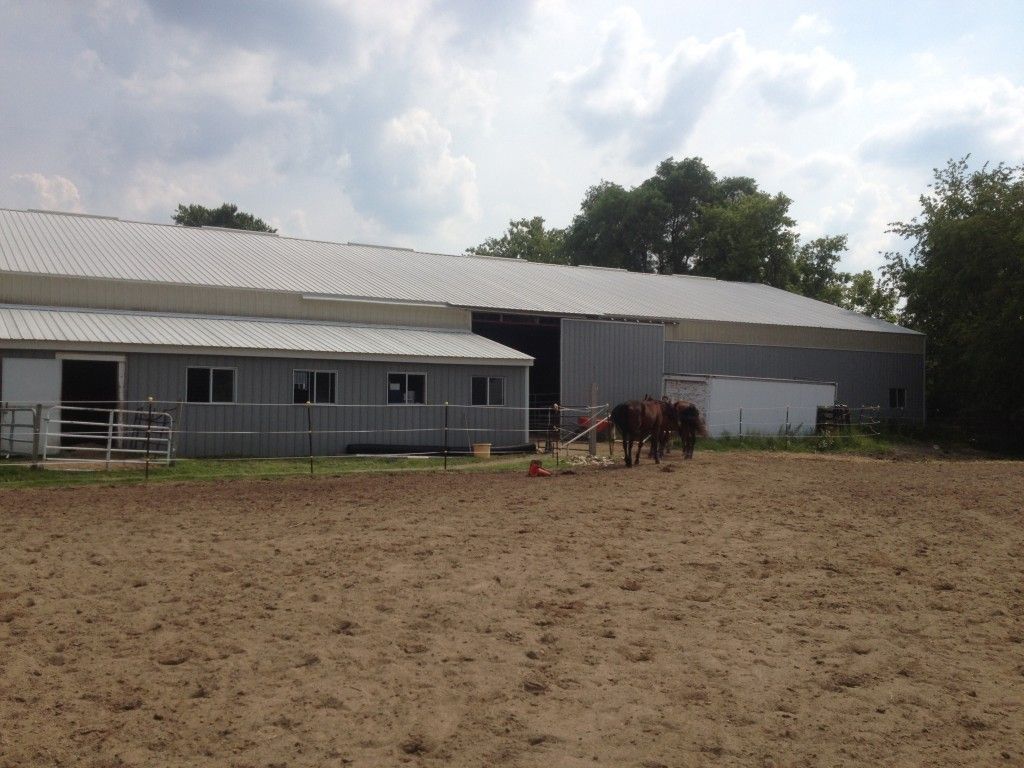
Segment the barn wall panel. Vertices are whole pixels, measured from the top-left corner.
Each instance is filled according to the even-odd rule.
[[[655,397],[662,390],[661,378],[664,371],[664,326],[660,324],[563,319],[561,329],[561,403],[569,405],[585,405],[590,403],[591,383],[598,383],[598,402],[614,404],[624,400],[641,398],[648,393]]]
[[[523,406],[526,399],[527,368],[499,366],[415,365],[372,362],[253,358],[229,356],[129,354],[126,366],[126,391],[128,400],[143,401],[150,395],[171,409],[179,426],[178,454],[184,456],[302,456],[308,452],[307,418],[312,417],[316,455],[342,454],[349,443],[436,445],[443,443],[443,403],[449,401],[449,445],[456,449],[468,449],[471,442],[487,441],[499,445],[521,444],[527,439]],[[236,405],[184,403],[186,369],[191,366],[227,367],[236,369]],[[337,404],[350,407],[292,405],[293,371],[299,369],[337,372]],[[391,372],[425,373],[427,405],[387,405],[387,375]],[[505,408],[471,408],[471,377],[477,375],[505,377]]]
[[[813,349],[788,347],[688,342],[666,342],[665,372],[670,374],[695,373],[825,381],[837,383],[837,399],[852,407],[881,405],[883,418],[904,418],[917,421],[924,419],[924,356],[919,354]],[[906,407],[902,410],[889,409],[889,388],[906,388]]]
[[[338,322],[466,329],[470,327],[471,314],[467,309],[366,302],[305,299],[296,293],[199,286],[176,285],[54,276],[5,274],[0,284],[0,303],[87,308],[136,310],[140,311],[318,320]]]

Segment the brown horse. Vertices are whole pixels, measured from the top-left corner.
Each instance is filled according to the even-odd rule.
[[[671,407],[674,414],[674,423],[681,440],[685,459],[692,459],[695,444],[696,436],[708,437],[708,433],[705,421],[701,416],[699,410],[695,404],[687,401],[676,401]]]
[[[661,401],[649,400],[642,401],[632,400],[618,404],[612,409],[610,417],[612,422],[622,435],[626,466],[638,465],[643,439],[650,439],[655,463],[660,463],[661,440],[665,415],[665,408]],[[636,458],[632,458],[632,449],[636,443]]]
[[[662,429],[658,446],[659,455],[663,457],[669,453],[672,436],[678,431],[679,427],[677,419],[677,415],[672,402],[666,395],[660,401],[656,401],[661,405],[663,412],[663,418]],[[654,456],[654,442],[652,439],[652,445],[649,454],[652,459]],[[644,401],[654,401],[649,395],[645,395]]]

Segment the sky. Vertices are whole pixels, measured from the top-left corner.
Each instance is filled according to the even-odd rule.
[[[846,270],[878,269],[884,252],[905,246],[885,231],[889,222],[913,218],[935,168],[970,154],[972,163],[1024,163],[1024,2],[1004,2],[607,2],[430,0],[311,0],[228,2],[209,0],[99,0],[0,2],[0,207],[80,212],[167,223],[179,203],[235,203],[292,236],[344,242],[379,243],[454,254],[501,233],[512,219],[541,215],[551,227],[570,223],[588,187],[607,179],[631,188],[650,176],[663,158],[701,157],[719,176],[750,175],[767,191],[787,194],[802,241],[828,234],[849,235]]]

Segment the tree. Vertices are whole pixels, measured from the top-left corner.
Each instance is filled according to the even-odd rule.
[[[689,272],[700,240],[702,208],[715,198],[717,180],[715,175],[700,158],[687,158],[677,162],[670,157],[658,165],[655,175],[641,184],[640,188],[657,193],[668,206],[662,236],[656,246],[660,272],[672,274]]]
[[[890,322],[897,322],[896,307],[898,296],[890,280],[883,279],[877,280],[869,269],[856,274],[839,271],[836,268],[847,245],[847,236],[839,235],[818,238],[800,246],[797,251],[795,262],[797,278],[792,290],[805,296],[830,303]]]
[[[853,275],[846,275],[848,281],[844,288],[843,295],[838,305],[891,323],[896,323],[900,320],[896,309],[899,296],[891,281],[887,279],[877,279],[869,269]]]
[[[795,260],[797,279],[793,287],[796,292],[808,297],[833,304],[842,305],[847,287],[852,275],[837,271],[836,267],[840,261],[841,255],[847,248],[847,237],[843,235],[818,238],[800,246],[797,252]]]
[[[269,226],[261,219],[255,217],[251,214],[239,211],[237,206],[233,204],[223,203],[220,207],[211,209],[197,204],[191,204],[187,206],[179,203],[176,213],[171,217],[176,224],[193,227],[211,226],[240,229],[272,233],[277,233],[276,229]]]
[[[547,263],[569,263],[564,243],[566,230],[554,228],[545,229],[543,217],[536,216],[530,219],[511,220],[507,231],[500,238],[489,238],[479,246],[467,249],[467,253],[481,255],[524,260]]]
[[[986,165],[972,172],[965,157],[936,170],[930,191],[920,197],[921,213],[909,222],[894,222],[889,230],[910,240],[909,253],[887,253],[887,272],[906,302],[901,314],[904,323],[927,334],[929,404],[934,413],[960,416],[1004,446],[1024,447],[1024,395],[1021,354],[1024,349],[1024,166]]]
[[[570,264],[599,266],[666,274],[692,273],[729,280],[764,283],[886,319],[893,318],[897,297],[891,282],[876,281],[870,272],[854,275],[836,270],[842,253],[846,248],[846,236],[821,237],[799,247],[794,220],[789,216],[790,198],[780,193],[773,195],[759,189],[755,179],[740,176],[719,178],[698,156],[677,161],[670,157],[658,164],[654,175],[630,190],[607,180],[588,188],[578,212],[567,229],[545,229],[542,217],[512,221],[504,234],[467,251],[473,253]]]
[[[794,259],[797,237],[793,228],[796,222],[787,214],[791,200],[781,193],[773,196],[759,191],[752,194],[740,193],[736,198],[704,208],[702,241],[698,249],[694,269],[694,273],[721,279],[762,283],[785,289],[792,287],[798,277]]]
[[[566,249],[571,263],[627,269],[642,272],[655,271],[657,265],[653,249],[663,234],[663,223],[668,211],[667,205],[656,190],[639,188],[629,191],[612,182],[603,181],[587,190],[581,209],[566,232]]]

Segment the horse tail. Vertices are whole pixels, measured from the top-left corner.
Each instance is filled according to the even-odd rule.
[[[625,434],[628,430],[628,424],[629,416],[627,403],[620,403],[613,408],[610,415],[610,420],[614,427],[618,428],[621,433]]]

